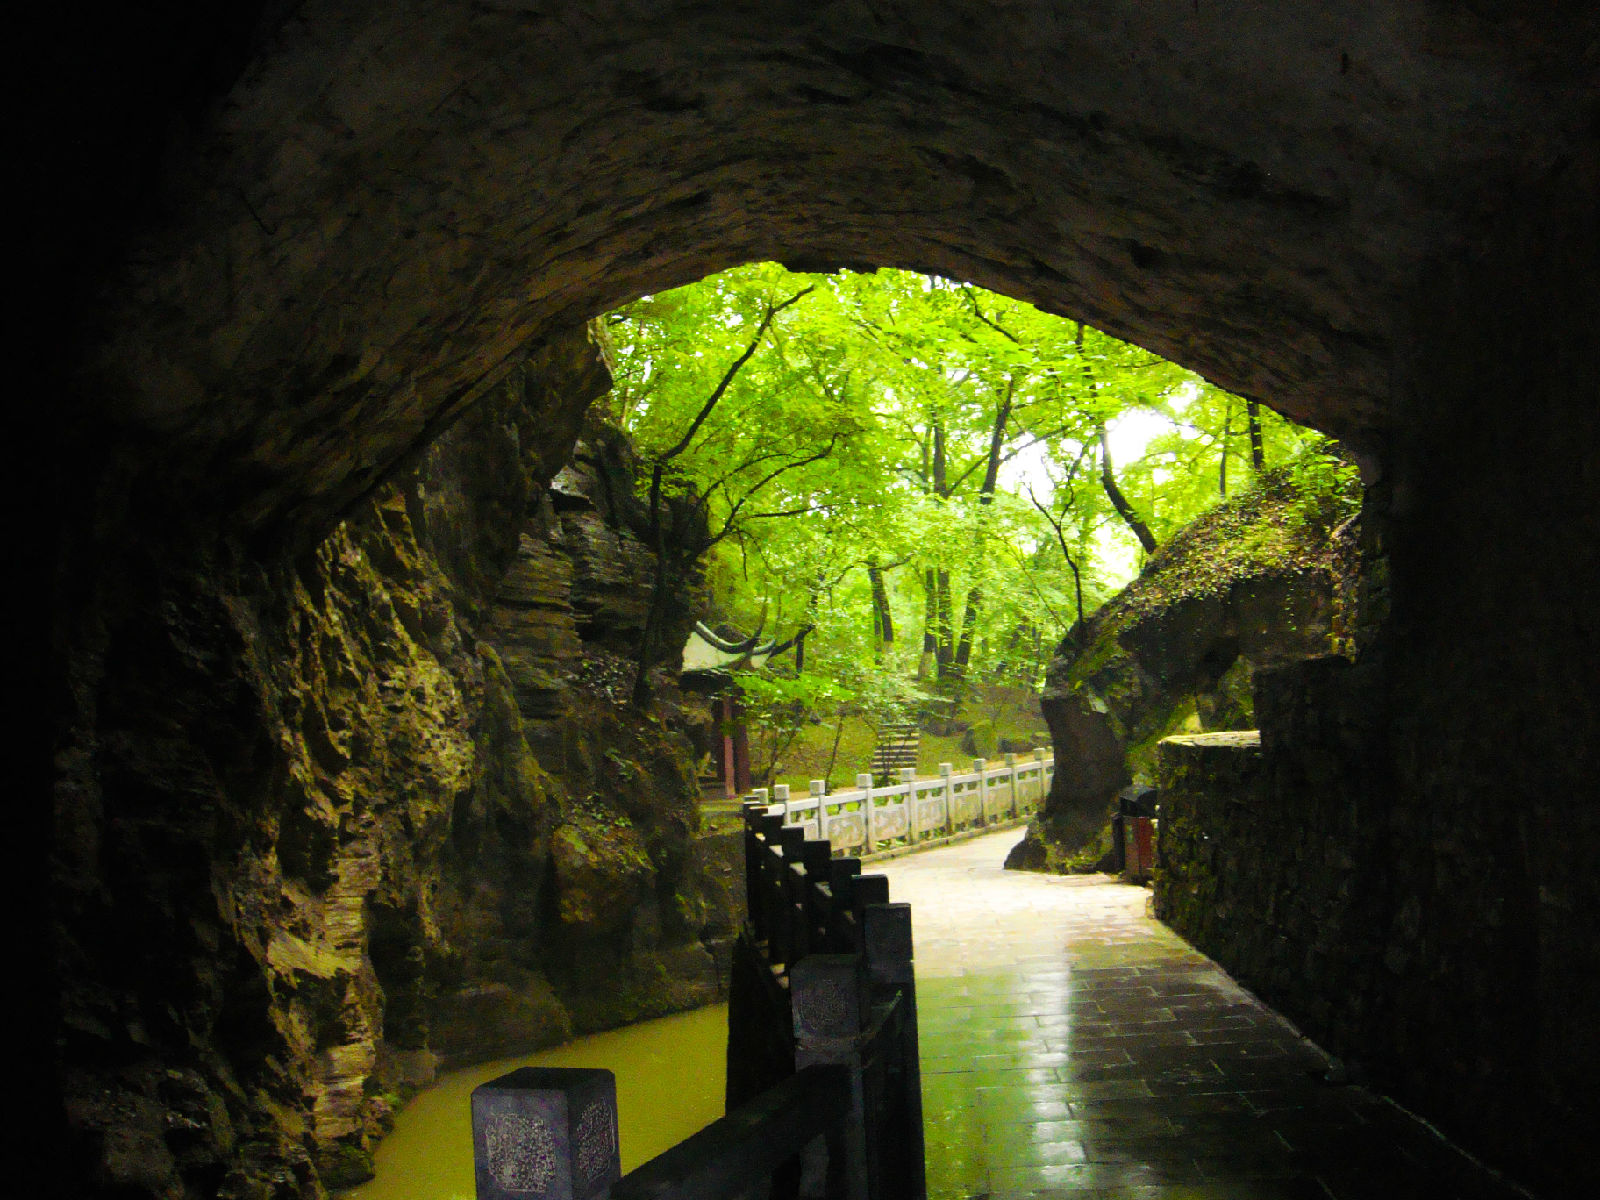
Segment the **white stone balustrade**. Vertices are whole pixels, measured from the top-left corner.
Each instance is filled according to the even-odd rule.
[[[787,785],[753,789],[744,799],[782,813],[785,825],[804,829],[808,838],[828,840],[836,852],[864,854],[923,842],[1018,819],[1037,811],[1049,790],[1054,771],[1054,757],[1044,748],[1022,755],[1007,753],[997,765],[982,759],[973,759],[971,771],[956,773],[950,763],[941,763],[937,777],[919,779],[911,768],[899,771],[897,781],[880,787],[869,773],[856,774],[854,788],[829,793],[825,780],[811,780],[807,796],[793,798]]]

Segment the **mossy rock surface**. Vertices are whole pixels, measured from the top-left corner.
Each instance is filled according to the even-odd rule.
[[[1113,827],[1107,821],[1095,832],[1086,831],[1076,822],[1050,822],[1041,817],[1030,823],[1023,839],[1008,854],[1004,864],[1007,869],[1057,874],[1084,874],[1110,871],[1114,861]]]
[[[340,1142],[321,1151],[317,1156],[318,1172],[324,1187],[333,1190],[348,1188],[371,1180],[375,1174],[374,1152],[363,1145]]]
[[[556,829],[549,841],[561,923],[591,936],[620,930],[629,926],[635,908],[648,892],[655,873],[643,840],[631,824],[583,813],[575,815]]]
[[[1153,783],[1157,744],[1166,736],[1253,725],[1253,688],[1256,672],[1329,652],[1336,623],[1341,571],[1353,560],[1355,495],[1328,496],[1303,490],[1289,471],[1265,472],[1250,491],[1206,513],[1169,538],[1138,577],[1063,641],[1048,669],[1041,703],[1056,755],[1056,773],[1044,815],[1030,831],[1027,851],[1018,854],[1039,869],[1068,869],[1093,859],[1119,790],[1131,782]]]

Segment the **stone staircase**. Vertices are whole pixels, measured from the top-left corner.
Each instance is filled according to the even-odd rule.
[[[916,769],[920,734],[915,722],[885,724],[880,731],[878,743],[870,760],[869,769],[873,775],[879,777],[886,776],[905,768]]]

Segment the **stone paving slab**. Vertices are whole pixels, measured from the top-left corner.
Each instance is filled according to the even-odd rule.
[[[893,898],[913,904],[930,1200],[1032,1196],[1068,1200],[1527,1200],[1528,1195],[1484,1171],[1403,1112],[1361,1088],[1327,1084],[1328,1056],[1147,913],[1148,891],[1101,876],[1058,877],[1002,871],[1000,863],[1021,835],[1013,830],[885,863]]]

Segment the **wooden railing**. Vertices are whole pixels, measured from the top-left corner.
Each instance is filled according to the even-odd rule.
[[[848,1067],[821,1063],[798,1072],[726,1116],[623,1177],[611,1188],[610,1200],[733,1200],[750,1192],[752,1184],[781,1173],[819,1137],[830,1150],[829,1157],[842,1164],[847,1119],[852,1105],[852,1080]],[[847,1195],[846,1185],[823,1179],[824,1194]]]
[[[616,1138],[615,1082],[609,1071],[588,1069],[523,1069],[479,1087],[471,1097],[478,1200],[604,1200],[717,1200],[825,1197],[829,1200],[926,1200],[915,981],[910,905],[889,902],[886,877],[862,874],[859,859],[834,857],[831,846],[786,823],[783,811],[752,803],[744,806],[747,922],[732,952],[725,1117],[623,1177]]]
[[[748,924],[734,946],[730,991],[727,1102],[730,1113],[749,1103],[795,1071],[819,1064],[846,1065],[852,1080],[852,1107],[835,1163],[845,1195],[855,1200],[923,1200],[925,1189],[915,982],[910,905],[889,902],[888,880],[883,875],[862,875],[859,859],[834,857],[829,842],[806,837],[804,830],[786,823],[781,811],[754,802],[744,807]]]
[[[951,763],[940,763],[938,778],[918,779],[912,769],[902,770],[896,783],[876,787],[870,774],[857,774],[856,788],[828,793],[825,781],[811,780],[809,795],[793,797],[787,785],[755,789],[745,801],[782,813],[784,824],[801,829],[807,837],[828,841],[835,850],[868,853],[921,842],[1035,813],[1049,791],[1055,760],[1045,750],[1037,749],[1026,756],[1006,753],[1001,764],[975,758],[970,772],[954,773]]]

